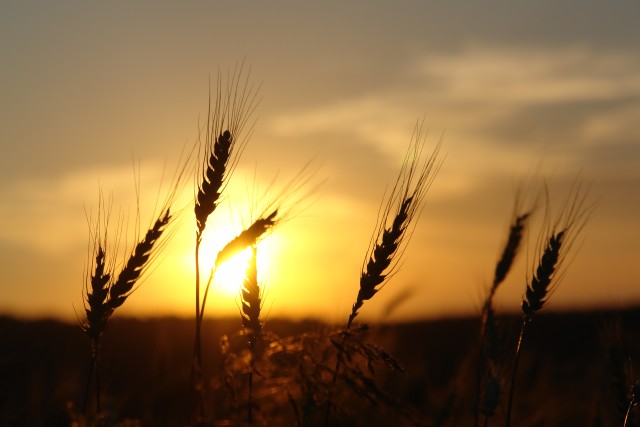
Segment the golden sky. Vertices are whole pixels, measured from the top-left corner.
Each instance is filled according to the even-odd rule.
[[[251,67],[251,79],[262,85],[255,129],[231,182],[207,250],[213,254],[249,220],[247,201],[256,189],[285,184],[311,158],[317,167],[316,182],[323,182],[308,207],[274,230],[261,249],[266,311],[272,316],[310,316],[345,322],[358,290],[359,273],[385,189],[395,178],[417,120],[424,120],[429,152],[444,134],[442,153],[446,160],[426,198],[426,205],[398,273],[385,289],[362,308],[362,318],[394,320],[476,313],[508,230],[516,186],[531,176],[546,180],[557,207],[579,173],[598,205],[572,253],[561,284],[553,295],[548,309],[640,303],[640,30],[637,24],[640,2],[488,2],[430,1],[233,2],[169,1],[111,2],[62,1],[4,2],[0,5],[0,93],[0,314],[72,319],[82,307],[82,291],[89,239],[87,212],[96,212],[99,187],[113,196],[113,211],[130,219],[135,207],[133,162],[139,162],[143,212],[156,198],[163,167],[171,171],[183,146],[198,138],[198,119],[206,116],[209,78],[243,61]],[[193,309],[193,217],[189,207],[154,271],[118,312],[129,315],[189,315]],[[499,309],[516,311],[533,261],[536,227],[516,267],[498,294]],[[232,314],[238,311],[238,294],[217,287],[208,303],[207,316]],[[385,313],[394,300],[405,296],[394,312]],[[183,202],[193,194],[188,187]]]

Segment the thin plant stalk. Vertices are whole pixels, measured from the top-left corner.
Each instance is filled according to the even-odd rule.
[[[202,322],[204,310],[204,301],[201,301],[200,252],[204,232],[209,218],[219,205],[222,195],[246,144],[246,139],[241,135],[257,105],[256,98],[259,89],[249,84],[249,74],[244,75],[242,64],[229,74],[225,86],[219,74],[217,82],[217,91],[214,101],[210,96],[204,140],[199,141],[202,162],[197,174],[197,189],[195,197],[194,210],[196,225],[196,234],[194,255],[195,259],[195,331],[193,361],[191,378],[197,396],[196,411],[203,420],[205,418],[204,399],[204,384],[202,376]]]
[[[630,426],[631,419],[631,415],[634,407],[640,403],[640,381],[636,381],[631,387],[631,392],[632,396],[630,401],[625,415],[623,427],[627,427]]]
[[[540,254],[534,271],[527,284],[521,305],[522,311],[522,325],[517,345],[510,386],[505,425],[509,427],[511,418],[518,363],[526,326],[533,320],[535,314],[547,304],[549,297],[561,281],[563,264],[567,254],[572,247],[578,234],[582,231],[594,205],[585,206],[586,199],[588,192],[582,189],[580,183],[576,180],[554,224],[548,229],[543,231],[540,236],[539,247]],[[546,197],[546,218],[549,218],[549,211],[550,205],[548,191]]]
[[[248,424],[253,424],[253,380],[255,364],[256,343],[261,330],[260,313],[262,306],[261,291],[257,275],[257,248],[255,244],[251,248],[252,253],[247,266],[243,288],[241,292],[242,298],[242,307],[241,314],[242,320],[248,339],[248,347],[250,354],[250,364],[248,376],[248,399],[247,420]]]
[[[388,281],[397,271],[399,263],[407,244],[410,239],[418,217],[423,207],[423,200],[442,163],[437,161],[441,140],[436,146],[431,155],[423,159],[423,150],[425,142],[421,124],[416,124],[411,143],[389,197],[382,207],[382,212],[378,219],[378,225],[373,235],[361,270],[359,291],[344,329],[348,330],[357,316],[365,301],[369,300],[386,285]],[[328,426],[331,418],[333,391],[331,389],[325,411],[324,426]],[[341,365],[341,358],[337,357],[331,388],[335,388]]]
[[[511,415],[512,411],[512,404],[514,396],[517,372],[517,368],[519,363],[520,353],[521,348],[524,337],[525,329],[528,322],[522,321],[520,332],[517,343],[513,369],[511,374],[507,408],[506,419],[506,426],[508,427],[510,424]]]
[[[97,412],[101,413],[100,392],[99,361],[100,355],[100,340],[108,321],[117,308],[121,306],[136,289],[137,284],[148,269],[162,247],[160,240],[172,219],[169,208],[166,209],[147,231],[143,239],[137,243],[118,275],[113,274],[113,265],[107,263],[105,251],[99,233],[100,223],[96,224],[95,259],[92,275],[85,286],[85,309],[86,317],[82,323],[82,328],[91,340],[90,371],[82,410],[86,412],[88,391],[90,387],[91,375],[95,376],[96,382],[96,402]]]
[[[519,249],[531,211],[516,214],[510,226],[509,235],[496,266],[492,283],[483,306],[481,322],[480,342],[480,346],[478,354],[478,362],[476,386],[476,406],[474,416],[474,426],[478,427],[479,417],[479,405],[482,386],[483,375],[485,371],[485,358],[492,357],[491,351],[487,351],[487,330],[491,328],[495,328],[493,316],[493,299],[499,286],[506,278],[517,256]],[[516,198],[514,212],[519,211],[520,198]],[[487,424],[489,416],[485,411],[485,425]],[[493,353],[497,350],[493,348]],[[497,362],[493,359],[491,362]]]

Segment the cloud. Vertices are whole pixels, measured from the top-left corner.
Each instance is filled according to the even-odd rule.
[[[89,229],[86,217],[96,218],[99,192],[103,191],[106,200],[112,204],[114,221],[123,220],[130,221],[131,227],[135,219],[134,214],[137,205],[135,191],[136,180],[132,166],[109,168],[84,169],[69,171],[56,178],[34,176],[30,179],[0,186],[0,198],[4,201],[0,208],[0,222],[7,225],[0,230],[0,240],[11,243],[50,255],[77,250],[80,241],[86,249]],[[140,177],[142,221],[146,221],[145,212],[154,206],[162,176],[163,165],[149,163],[142,166]]]

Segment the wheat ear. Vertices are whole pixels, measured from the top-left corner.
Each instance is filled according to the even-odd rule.
[[[262,305],[261,296],[261,290],[258,282],[257,271],[257,248],[255,244],[252,247],[252,254],[249,260],[241,292],[242,300],[242,307],[241,314],[243,325],[247,330],[249,341],[249,346],[252,351],[255,347],[255,343],[257,336],[260,332],[261,328],[260,315]]]
[[[91,378],[95,371],[96,385],[96,405],[98,413],[101,411],[100,394],[99,360],[100,352],[100,339],[113,312],[124,303],[130,294],[134,291],[134,287],[144,273],[149,267],[158,247],[158,242],[172,218],[168,207],[163,215],[159,216],[153,225],[147,232],[143,240],[138,243],[115,281],[112,281],[114,276],[112,265],[107,264],[104,246],[99,236],[100,230],[100,219],[96,222],[94,240],[95,253],[93,271],[84,289],[85,295],[85,318],[80,325],[91,340],[91,363],[85,393],[83,412],[86,413]]]
[[[524,233],[531,212],[526,212],[517,216],[511,225],[509,235],[501,256],[496,266],[494,277],[490,292],[492,297],[501,283],[503,282],[511,268],[516,258]]]
[[[520,333],[517,344],[510,386],[506,418],[506,427],[509,427],[511,415],[514,392],[518,363],[526,327],[532,320],[535,314],[545,306],[549,296],[561,280],[563,263],[577,236],[583,229],[596,204],[585,205],[589,190],[584,190],[578,180],[576,179],[566,200],[560,211],[554,224],[542,232],[539,247],[541,253],[531,278],[527,283],[521,306],[523,315]],[[550,207],[549,197],[547,192],[546,204],[547,209],[546,220],[548,220]]]
[[[347,322],[347,328],[351,325],[365,301],[369,300],[385,285],[388,280],[396,271],[399,261],[412,233],[411,224],[415,225],[414,221],[421,210],[424,197],[431,184],[441,164],[437,159],[441,143],[440,141],[426,161],[422,159],[422,153],[425,141],[422,132],[422,128],[419,123],[415,129],[411,144],[403,163],[401,170],[385,206],[361,271],[359,290]],[[390,218],[393,210],[396,210],[391,221]]]
[[[253,416],[253,374],[254,368],[256,343],[261,330],[260,314],[261,310],[261,290],[258,282],[257,267],[257,248],[255,244],[252,247],[252,253],[248,263],[243,283],[243,287],[241,291],[242,303],[241,317],[248,339],[248,344],[250,352],[250,358],[248,408],[247,419],[249,424],[252,424]]]
[[[478,427],[479,417],[479,409],[485,415],[485,425],[495,412],[500,397],[500,384],[497,376],[500,364],[498,346],[497,327],[493,304],[493,298],[500,284],[504,281],[512,266],[517,256],[519,249],[531,212],[525,212],[516,215],[511,224],[508,237],[496,266],[492,283],[483,305],[481,321],[480,344],[481,349],[478,355],[478,364],[476,388],[476,410],[474,416],[474,425]],[[516,199],[514,212],[518,212],[519,200]]]
[[[119,275],[116,281],[109,289],[109,297],[108,306],[112,311],[121,306],[132,292],[135,290],[134,287],[144,272],[149,266],[150,257],[154,256],[154,251],[158,242],[172,218],[168,208],[164,214],[157,218],[152,227],[146,232],[145,236],[135,247],[133,251]]]
[[[196,221],[195,262],[195,323],[194,360],[192,370],[192,381],[199,397],[199,417],[204,418],[204,401],[201,372],[202,364],[201,331],[201,314],[204,310],[204,299],[201,304],[200,287],[200,247],[208,218],[214,212],[218,205],[229,178],[232,174],[248,138],[243,136],[244,129],[257,105],[257,95],[259,88],[249,83],[250,72],[244,74],[243,63],[229,74],[224,85],[221,74],[218,74],[216,95],[213,103],[210,94],[204,140],[199,139],[200,154],[203,160],[196,174],[197,186],[194,204],[194,212]]]
[[[422,210],[422,202],[442,163],[437,160],[442,140],[438,142],[430,156],[424,159],[422,155],[426,137],[422,130],[422,123],[417,123],[414,129],[410,145],[388,199],[382,206],[382,213],[378,219],[378,224],[373,234],[361,269],[359,289],[345,328],[348,330],[357,316],[365,301],[370,300],[396,272],[400,260],[412,233],[411,225],[416,226],[414,221]],[[333,390],[331,390],[325,410],[323,427],[329,426],[333,404],[332,399]],[[332,384],[335,388],[341,365],[340,355],[336,361]]]
[[[105,252],[102,246],[99,245],[96,252],[94,271],[90,278],[90,290],[87,289],[85,298],[86,304],[85,310],[86,318],[82,325],[84,330],[92,340],[97,340],[102,334],[106,326],[109,312],[106,300],[109,293],[109,283],[112,276],[105,270],[107,269],[105,257]]]
[[[248,137],[243,136],[243,132],[257,105],[257,95],[259,88],[249,83],[249,72],[245,77],[242,64],[227,79],[226,85],[223,89],[222,77],[218,75],[216,96],[213,105],[210,97],[204,141],[199,141],[203,160],[198,173],[198,182],[194,210],[197,228],[197,238],[201,239],[208,218],[217,207],[228,178],[232,175],[240,155],[244,149]]]
[[[263,216],[255,221],[247,228],[225,245],[222,250],[218,252],[215,262],[208,279],[202,301],[201,310],[199,317],[201,322],[204,316],[205,307],[210,287],[216,270],[221,264],[249,247],[253,246],[270,230],[279,222],[278,216],[278,210],[274,209],[271,214]]]
[[[90,289],[85,288],[85,310],[86,316],[85,320],[81,322],[81,327],[89,337],[91,341],[90,366],[90,371],[88,375],[83,402],[83,414],[86,414],[92,376],[95,369],[96,383],[96,404],[98,414],[101,410],[98,359],[100,351],[100,339],[105,329],[110,313],[108,306],[106,303],[109,291],[109,283],[112,276],[106,271],[107,267],[105,257],[105,253],[101,243],[97,242],[94,270],[90,278]]]

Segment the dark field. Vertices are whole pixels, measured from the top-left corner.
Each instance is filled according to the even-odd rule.
[[[512,426],[622,426],[629,384],[639,379],[640,335],[640,310],[611,313],[541,314],[529,327],[522,351],[514,400]],[[388,325],[372,325],[362,339],[385,349],[403,365],[404,372],[394,372],[380,365],[369,376],[374,379],[381,394],[370,395],[338,381],[333,397],[338,403],[330,425],[390,425],[473,426],[479,321],[475,318]],[[194,328],[192,321],[170,318],[147,320],[113,318],[104,336],[100,372],[105,425],[181,426],[190,424],[191,400],[190,375]],[[81,414],[89,361],[90,344],[79,327],[47,320],[27,322],[0,317],[0,426],[52,426],[85,425]],[[254,381],[255,425],[321,425],[323,390],[301,366],[312,359],[332,366],[329,339],[332,328],[314,321],[292,322],[272,319],[263,328],[272,335],[264,345]],[[206,321],[203,338],[207,384],[208,414],[222,425],[245,425],[247,387],[242,368],[245,352],[242,337],[238,337],[239,319]],[[502,319],[505,366],[502,373],[501,405],[487,425],[503,425],[508,379],[520,321],[518,317]],[[229,349],[223,362],[220,344],[222,335],[229,334]],[[87,414],[91,426],[95,417],[95,401],[90,399]],[[304,349],[301,343],[306,340],[310,342]]]

